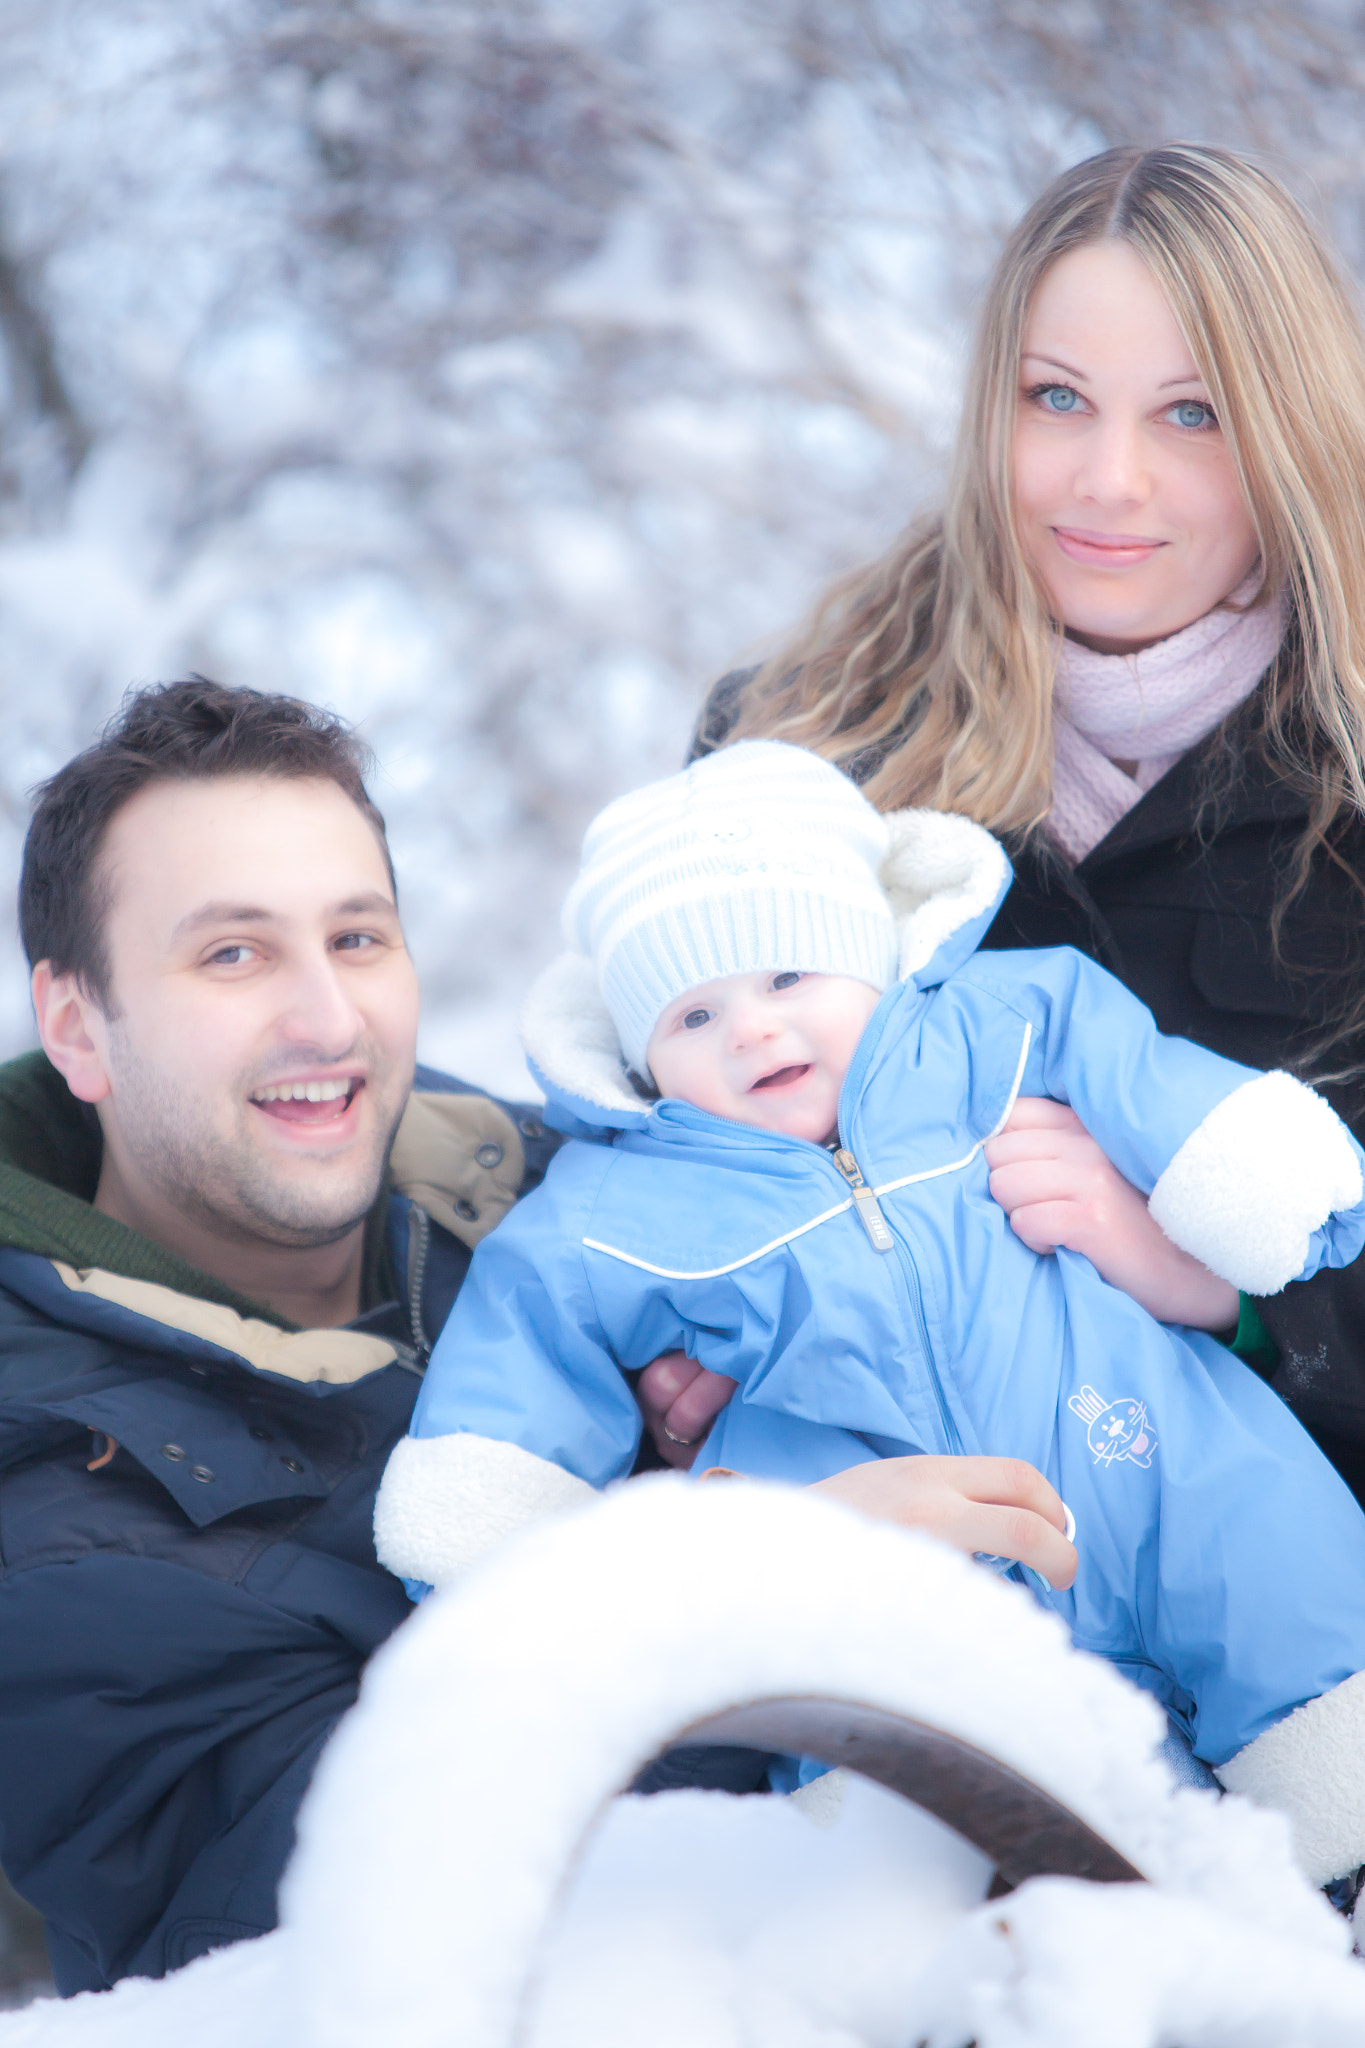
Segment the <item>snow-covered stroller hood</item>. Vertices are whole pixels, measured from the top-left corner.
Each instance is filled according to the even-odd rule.
[[[1013,873],[1003,848],[989,832],[964,817],[925,809],[909,809],[886,816],[891,846],[880,874],[897,922],[900,979],[926,988],[945,980],[975,952],[1011,883]],[[592,962],[578,951],[561,954],[534,982],[521,1012],[521,1033],[530,1066],[547,1094],[547,1121],[575,1136],[641,1122],[651,1108],[630,1077],[614,1023],[601,996]]]

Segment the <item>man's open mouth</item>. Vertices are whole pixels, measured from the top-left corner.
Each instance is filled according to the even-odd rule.
[[[296,1081],[269,1085],[253,1092],[250,1099],[254,1106],[278,1121],[316,1126],[334,1123],[344,1117],[364,1082],[355,1075],[324,1080]]]
[[[793,1084],[805,1078],[812,1069],[813,1062],[784,1066],[761,1078],[751,1085],[750,1093],[761,1089],[771,1089]]]

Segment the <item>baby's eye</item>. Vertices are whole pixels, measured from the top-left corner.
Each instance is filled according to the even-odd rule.
[[[684,1029],[689,1030],[698,1029],[710,1020],[711,1013],[706,1008],[697,1008],[686,1013],[681,1021]]]
[[[1176,425],[1187,430],[1207,430],[1218,426],[1217,418],[1211,406],[1205,401],[1188,400],[1179,402],[1170,408],[1166,416]]]
[[[781,991],[795,986],[802,977],[798,971],[785,971],[774,976],[772,986],[774,991]]]

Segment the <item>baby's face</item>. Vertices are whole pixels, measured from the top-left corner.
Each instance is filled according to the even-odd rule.
[[[881,995],[869,985],[849,977],[788,970],[724,977],[690,990],[664,1010],[648,1043],[647,1062],[659,1092],[717,1115],[821,1144],[836,1132],[839,1093],[857,1044]]]

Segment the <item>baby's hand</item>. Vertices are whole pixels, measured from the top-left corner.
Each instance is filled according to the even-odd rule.
[[[985,1145],[992,1195],[1004,1209],[1016,1234],[1035,1252],[1047,1254],[1062,1246],[1085,1255],[1105,1280],[1130,1295],[1156,1319],[1211,1330],[1226,1329],[1238,1321],[1238,1291],[1169,1241],[1150,1215],[1145,1198],[1121,1176],[1069,1107],[1047,1099],[1019,1098],[1002,1132]]]

